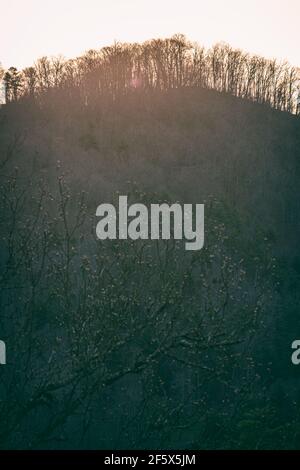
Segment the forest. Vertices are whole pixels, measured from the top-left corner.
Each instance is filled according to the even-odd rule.
[[[5,74],[7,104],[0,108],[0,337],[6,347],[6,364],[0,367],[0,449],[300,449],[299,370],[291,361],[293,341],[299,339],[300,275],[299,234],[300,121],[297,112],[297,69],[236,50],[222,43],[207,51],[179,35],[172,38],[151,40],[143,44],[116,44],[71,60],[45,57],[26,70],[9,69]],[[97,240],[97,207],[102,202],[117,206],[120,195],[127,195],[129,204],[205,204],[205,242],[202,250],[186,251],[182,240]]]
[[[147,90],[151,89],[166,90],[182,87],[200,87],[228,93],[260,103],[266,103],[274,108],[293,113],[298,113],[298,99],[300,79],[300,70],[284,62],[249,54],[221,42],[207,50],[196,43],[191,43],[182,33],[166,39],[154,39],[141,44],[114,43],[113,45],[96,50],[90,50],[82,56],[75,59],[67,60],[62,57],[42,57],[32,66],[20,71],[13,67],[3,74],[6,92],[6,102],[14,101],[28,96],[40,99],[44,92],[57,91],[70,101],[76,100],[88,106],[98,101],[104,95],[115,97],[119,94],[123,94],[133,89]]]

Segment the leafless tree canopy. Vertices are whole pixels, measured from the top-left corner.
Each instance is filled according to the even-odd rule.
[[[246,53],[239,49],[235,49],[224,43],[220,43],[207,50],[195,43],[191,43],[181,33],[170,38],[149,40],[141,44],[116,43],[98,50],[90,50],[76,59],[66,60],[62,57],[40,58],[34,65],[19,72],[12,66],[5,76],[7,102],[30,95],[40,99],[44,96],[45,92],[64,91],[69,98],[74,98],[84,105],[95,103],[104,96],[111,95],[114,99],[120,94],[124,94],[134,90],[158,89],[163,90],[181,87],[202,87],[228,93],[260,103],[267,104],[273,108],[292,113],[297,113],[297,97],[299,86],[299,68],[293,67],[286,62],[281,62]]]

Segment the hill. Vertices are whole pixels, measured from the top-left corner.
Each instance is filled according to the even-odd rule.
[[[69,100],[58,93],[48,93],[42,103],[31,97],[7,104],[0,111],[2,237],[1,241],[3,336],[19,339],[12,352],[14,368],[0,371],[9,388],[0,385],[0,393],[6,396],[8,405],[0,409],[0,443],[11,448],[33,447],[92,448],[200,448],[298,448],[298,414],[294,400],[298,393],[297,371],[290,361],[291,344],[300,328],[298,317],[300,262],[298,245],[299,231],[300,117],[228,94],[197,87],[182,87],[168,90],[133,90],[125,95],[108,96],[93,105]],[[118,193],[127,194],[133,202],[158,202],[205,203],[205,249],[195,254],[186,254],[177,243],[103,242],[95,241],[95,212],[99,203],[113,201]]]

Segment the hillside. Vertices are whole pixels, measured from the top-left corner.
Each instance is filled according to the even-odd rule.
[[[5,372],[10,382],[10,406],[0,410],[0,434],[6,447],[22,449],[26,432],[33,447],[84,448],[244,448],[299,448],[297,417],[294,400],[299,393],[297,374],[290,361],[290,345],[299,333],[300,255],[298,245],[299,235],[300,120],[297,116],[215,90],[182,87],[168,90],[136,90],[86,106],[73,101],[71,107],[64,94],[49,92],[41,104],[30,96],[0,108],[0,126],[2,238],[1,246],[3,331],[7,337],[18,334],[23,357],[19,357],[20,345],[13,353],[18,367],[12,372]],[[117,193],[128,194],[133,201],[156,201],[206,203],[205,250],[189,257],[176,244],[100,243],[94,237],[95,212],[99,203],[113,201]],[[23,403],[16,412],[16,402]]]
[[[80,107],[70,110],[54,100],[49,102],[41,109],[30,102],[12,104],[1,109],[1,152],[4,157],[11,146],[14,154],[13,164],[19,166],[23,173],[30,173],[33,169],[51,181],[58,161],[72,174],[71,180],[85,190],[90,189],[92,201],[99,201],[116,188],[125,190],[127,181],[135,182],[145,189],[164,191],[175,198],[184,197],[192,201],[200,201],[212,195],[223,200],[232,208],[240,209],[255,222],[263,222],[265,230],[271,230],[276,238],[283,241],[286,236],[298,238],[299,222],[298,182],[299,174],[300,122],[297,117],[221,93],[208,90],[187,88],[163,92],[154,91],[147,93],[134,92],[113,102],[105,102],[95,109]]]

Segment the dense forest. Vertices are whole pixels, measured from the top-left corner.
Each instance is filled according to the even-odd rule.
[[[286,63],[249,54],[223,43],[217,44],[208,50],[187,40],[184,35],[178,34],[170,38],[151,40],[141,44],[116,43],[98,50],[91,50],[82,56],[68,61],[62,57],[41,58],[32,66],[19,71],[13,66],[3,75],[6,89],[6,103],[25,97],[34,97],[42,101],[45,91],[59,91],[59,95],[72,102],[78,101],[86,106],[101,100],[103,96],[109,94],[114,97],[134,89],[149,90],[153,89],[166,90],[181,87],[197,87],[213,89],[217,91],[226,92],[261,103],[266,103],[277,109],[294,113],[299,111],[297,103],[300,79],[300,70]]]
[[[165,40],[155,40],[139,45],[116,44],[71,60],[41,58],[33,67],[18,73],[14,68],[5,73],[7,104],[0,108],[0,312],[0,336],[7,346],[7,365],[0,367],[0,449],[241,449],[300,448],[299,369],[291,363],[291,342],[299,338],[300,276],[299,234],[300,120],[296,113],[296,69],[219,45],[207,51],[178,36]],[[202,251],[186,252],[180,240],[96,240],[96,207],[103,202],[115,202],[120,194],[126,194],[131,202],[205,203],[205,243]]]

